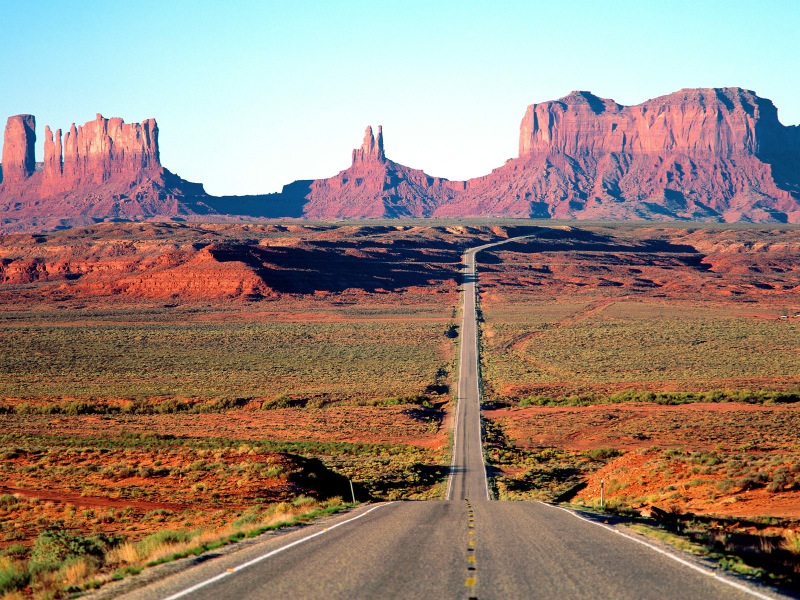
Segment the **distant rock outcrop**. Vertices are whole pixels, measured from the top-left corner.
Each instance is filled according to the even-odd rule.
[[[363,142],[360,149],[354,149],[352,155],[352,164],[355,165],[378,161],[381,162],[386,160],[383,144],[382,126],[378,125],[378,130],[377,137],[373,136],[373,131],[371,125],[366,128]]]
[[[427,175],[422,171],[405,167],[386,158],[384,147],[382,127],[378,126],[377,136],[373,135],[372,127],[367,127],[361,148],[353,150],[351,166],[334,177],[312,181],[305,196],[306,202],[303,208],[304,216],[317,219],[415,217],[429,216],[437,206],[454,198],[463,185]]]
[[[10,116],[5,130],[3,152],[3,179],[0,185],[0,232],[28,229],[50,229],[68,226],[83,225],[105,220],[140,220],[155,217],[172,217],[213,212],[203,201],[207,196],[201,185],[185,181],[163,168],[160,162],[158,146],[158,126],[153,118],[139,123],[125,124],[121,118],[107,119],[98,114],[95,120],[77,127],[73,124],[63,137],[60,128],[54,132],[46,125],[44,135],[44,159],[41,169],[37,171],[34,157],[35,119],[30,115]]]
[[[463,182],[434,177],[386,158],[382,128],[367,127],[361,147],[353,150],[351,166],[330,178],[292,182],[279,194],[211,197],[197,184],[190,183],[169,172],[160,163],[157,125],[154,119],[132,124],[99,115],[79,128],[73,124],[66,133],[44,128],[44,161],[40,169],[34,162],[35,118],[27,114],[9,118],[4,137],[0,207],[0,231],[58,228],[107,220],[133,220],[192,217],[207,214],[247,217],[332,219],[416,217],[501,217],[627,220],[690,220],[732,222],[800,222],[800,127],[781,125],[774,103],[742,88],[684,89],[634,106],[625,106],[580,90],[560,99],[528,106],[520,126],[519,155],[489,174]]]
[[[520,126],[519,157],[483,177],[468,181],[464,192],[453,202],[436,210],[436,216],[471,216],[498,215],[548,218],[625,219],[800,222],[800,136],[796,127],[784,127],[778,120],[775,105],[750,91],[738,88],[688,89],[628,107],[597,97],[588,92],[574,92],[559,100],[529,106]]]
[[[633,106],[625,106],[580,90],[560,99],[529,106],[520,126],[519,156],[487,175],[460,183],[432,177],[386,159],[381,127],[375,137],[368,127],[361,148],[353,150],[351,167],[331,178],[312,181],[304,198],[303,216],[321,219],[358,218],[499,216],[545,218],[800,222],[800,129],[781,125],[773,103],[741,88],[686,89]]]

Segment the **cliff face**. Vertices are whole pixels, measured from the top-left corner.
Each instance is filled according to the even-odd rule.
[[[63,146],[63,165],[62,174],[65,184],[74,185],[83,181],[94,183],[102,183],[115,175],[124,174],[135,176],[146,170],[161,168],[158,149],[158,128],[155,119],[148,119],[140,123],[125,124],[121,118],[106,119],[97,113],[96,119],[76,128],[74,123],[64,137]],[[57,131],[52,158],[45,150],[45,165],[50,159],[57,164],[61,146],[60,131]]]
[[[708,154],[727,158],[742,154],[759,155],[759,145],[773,143],[769,133],[778,127],[777,111],[771,101],[760,98],[750,91],[737,88],[717,89],[687,89],[630,107],[622,106],[611,100],[598,98],[589,92],[573,92],[561,100],[529,105],[520,127],[520,157],[540,153],[558,152],[572,155],[614,153],[666,155],[676,153],[697,155]]]
[[[107,119],[98,114],[95,120],[80,126],[72,125],[63,137],[60,128],[54,132],[46,125],[44,133],[44,159],[40,172],[34,163],[35,119],[30,115],[10,116],[5,130],[3,152],[3,179],[0,185],[0,232],[33,228],[42,229],[85,224],[108,219],[134,220],[212,212],[201,200],[206,196],[201,185],[186,182],[161,166],[158,145],[158,128],[154,118],[128,125],[120,118]]]
[[[385,155],[382,129],[379,125],[376,137],[371,127],[367,127],[361,148],[352,151],[352,166],[333,177],[310,182],[303,211],[305,217],[317,219],[414,217],[428,216],[437,206],[454,198],[459,187],[463,188],[463,184],[456,184],[443,179],[432,177],[419,170],[411,169],[387,159]]]
[[[34,144],[36,139],[35,132],[35,117],[31,115],[17,115],[8,118],[4,136],[4,142],[2,154],[2,181],[8,185],[12,185],[25,180],[31,176],[35,170]]]
[[[425,217],[500,216],[551,218],[800,222],[800,128],[782,126],[773,103],[739,87],[710,89],[687,89],[631,107],[584,92],[574,92],[561,99],[529,106],[520,124],[519,155],[488,175],[463,182],[450,182],[387,160],[380,128],[376,137],[368,127],[362,147],[353,151],[351,167],[332,178],[312,181],[305,196],[304,215],[315,218],[371,218],[405,216]]]
[[[529,106],[520,126],[519,156],[486,176],[470,180],[456,201],[436,210],[438,216],[494,215],[602,219],[683,219],[725,221],[781,221],[800,222],[800,139],[796,127],[785,127],[778,121],[777,110],[772,102],[740,88],[688,89],[629,107],[584,92],[574,92],[559,100]]]

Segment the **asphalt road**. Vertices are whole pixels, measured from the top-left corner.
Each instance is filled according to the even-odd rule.
[[[463,310],[462,316],[458,390],[458,398],[454,428],[453,458],[446,496],[447,500],[489,500],[490,496],[483,456],[481,432],[477,332],[475,302],[476,298],[476,283],[475,252],[488,246],[466,251],[464,258]]]
[[[260,541],[162,579],[122,596],[128,600],[227,599],[436,599],[440,598],[523,599],[595,598],[600,599],[738,599],[780,597],[744,585],[659,546],[560,508],[536,502],[490,502],[481,445],[475,310],[475,250],[466,253],[460,377],[453,464],[446,501],[385,503],[369,506],[281,534],[269,534]]]

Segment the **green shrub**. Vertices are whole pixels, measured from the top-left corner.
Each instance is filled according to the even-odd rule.
[[[106,548],[112,540],[104,536],[85,536],[74,535],[62,530],[46,530],[40,534],[33,546],[28,566],[32,575],[59,569],[68,558],[75,557],[91,557],[101,564]]]
[[[282,394],[273,399],[265,400],[260,407],[264,410],[270,410],[277,409],[290,408],[296,406],[296,402],[287,396]]]
[[[0,506],[4,507],[8,507],[16,505],[19,501],[15,495],[9,494],[0,495]]]
[[[733,489],[736,484],[736,481],[731,479],[724,479],[719,481],[715,484],[716,489],[723,493],[726,493]]]
[[[18,565],[8,560],[0,560],[0,594],[3,594],[21,589],[28,585],[30,578],[30,574]]]
[[[589,450],[584,454],[590,459],[596,461],[606,461],[621,455],[623,453],[618,450],[611,448],[598,448]]]
[[[762,487],[764,487],[767,481],[767,476],[762,473],[749,473],[739,480],[739,485],[743,491],[755,489]]]
[[[291,502],[296,507],[309,506],[316,504],[317,500],[311,497],[303,495],[300,495]]]
[[[29,549],[25,546],[21,544],[12,544],[2,551],[2,555],[3,555],[19,559],[27,558],[29,553]]]

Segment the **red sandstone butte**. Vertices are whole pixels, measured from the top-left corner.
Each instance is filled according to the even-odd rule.
[[[435,207],[454,198],[459,186],[444,179],[432,177],[419,170],[409,168],[387,159],[385,155],[382,129],[379,125],[376,137],[371,127],[367,127],[361,148],[353,150],[351,166],[334,177],[311,182],[303,212],[305,217],[322,219],[365,218],[422,217],[430,214]]]
[[[625,106],[580,90],[560,99],[529,106],[520,124],[519,155],[488,175],[461,182],[447,181],[395,163],[385,157],[381,131],[374,140],[369,127],[361,149],[354,150],[352,167],[331,178],[313,181],[305,197],[304,216],[320,219],[393,217],[397,216],[472,217],[496,216],[529,218],[674,220],[780,222],[800,222],[800,128],[780,124],[774,103],[742,88],[687,89],[633,106]]]
[[[558,218],[800,222],[800,130],[780,124],[774,104],[741,87],[710,89],[687,89],[633,106],[623,106],[587,92],[574,92],[558,100],[529,106],[520,125],[519,156],[488,175],[468,181],[464,194],[433,212],[435,216],[501,216]]]
[[[161,166],[158,145],[158,128],[154,118],[128,125],[120,118],[108,119],[97,113],[95,120],[80,126],[73,124],[63,136],[60,128],[54,132],[46,125],[44,133],[44,160],[39,169],[34,161],[35,119],[30,115],[19,115],[8,119],[4,137],[2,170],[3,178],[0,184],[0,231],[31,229],[51,229],[65,226],[84,225],[104,220],[140,220],[156,216],[169,218],[184,215],[213,212],[202,200],[207,197],[201,185],[186,182]]]

